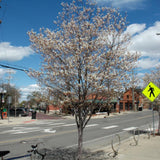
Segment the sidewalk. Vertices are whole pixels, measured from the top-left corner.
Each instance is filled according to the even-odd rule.
[[[32,115],[33,114],[29,113],[29,116],[23,117],[9,117],[9,120],[7,116],[7,118],[2,120],[1,118],[0,120],[0,126],[3,125],[11,125],[22,124],[31,123],[38,120],[48,120],[57,119],[61,119],[64,117],[60,117],[46,114],[39,112],[37,112],[36,115],[36,119],[32,119]]]
[[[126,142],[127,143],[122,144],[119,151],[118,160],[136,160],[159,160],[160,158],[160,136],[155,136],[154,138],[152,135],[150,139],[147,139],[147,137],[143,135],[141,136],[140,137],[139,144],[136,146]],[[133,140],[132,141],[134,144]]]
[[[26,116],[28,117],[9,117],[9,120],[8,118],[6,119],[0,120],[0,126],[5,125],[3,126],[8,125],[14,125],[21,124],[30,123],[36,121],[36,119],[31,119],[31,116]]]
[[[113,151],[111,147],[111,145],[103,148],[98,149],[92,152],[91,156],[85,159],[87,160],[93,160],[91,159],[97,160],[101,160],[105,159],[110,160],[159,160],[160,158],[160,136],[155,136],[154,138],[152,135],[150,139],[148,139],[146,135],[141,135],[137,147],[132,137],[128,139],[121,142],[118,152],[118,155],[115,157],[113,157]],[[119,148],[116,145],[115,144],[115,149]]]

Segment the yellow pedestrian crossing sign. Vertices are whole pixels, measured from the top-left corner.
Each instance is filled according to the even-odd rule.
[[[152,103],[157,97],[160,93],[160,89],[153,83],[151,81],[148,85],[142,92]]]

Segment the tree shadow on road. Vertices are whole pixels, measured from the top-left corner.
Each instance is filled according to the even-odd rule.
[[[47,154],[45,158],[45,160],[76,160],[77,154],[77,149],[71,148],[64,149],[60,148],[52,148],[51,150],[47,150]],[[89,150],[83,150],[83,154],[82,156],[84,160],[103,160],[101,159],[109,160],[108,154],[105,152],[101,150],[99,151],[92,152]]]

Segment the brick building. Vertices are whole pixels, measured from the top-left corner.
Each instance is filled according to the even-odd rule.
[[[123,95],[123,97],[119,102],[118,104],[117,102],[117,106],[116,109],[117,107],[117,112],[122,111],[134,110],[133,105],[133,95],[132,97],[133,93],[132,88],[130,88],[130,89],[126,91]],[[143,106],[143,98],[140,92],[139,92],[135,90],[134,91],[134,98],[135,106],[137,110],[141,107]]]
[[[113,98],[110,102],[111,102],[111,112],[119,112],[123,111],[134,110],[132,103],[133,103],[132,95],[133,91],[132,93],[132,88],[131,88],[125,92],[124,93],[122,96],[122,98],[118,103],[118,99],[117,98]],[[136,109],[138,109],[138,108],[143,106],[144,100],[142,96],[141,91],[135,90],[134,91],[134,100]],[[107,103],[106,102],[106,100],[105,96],[101,97],[103,96],[98,96],[95,102],[96,103],[98,104],[95,107],[95,108],[98,112],[100,108],[100,104],[99,106],[98,103],[103,104]],[[60,106],[62,107],[58,106],[50,105],[49,108],[49,110],[51,110],[57,111],[61,108],[63,112],[68,113],[68,111],[66,111],[67,108],[71,106],[65,105],[67,106]],[[95,98],[96,95],[95,94],[91,94],[86,98],[88,99],[87,101],[88,103],[92,102]],[[105,104],[103,108],[102,106],[100,111],[103,111],[106,106],[105,107]]]

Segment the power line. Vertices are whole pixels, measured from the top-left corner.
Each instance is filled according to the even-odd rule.
[[[24,69],[20,68],[7,65],[3,64],[0,64],[1,67],[12,69],[21,71],[25,72],[29,72],[29,70]],[[4,10],[2,18],[4,18],[5,12]],[[0,25],[2,23],[2,19],[0,19]],[[1,6],[0,4],[0,8],[1,10]],[[1,4],[1,0],[0,0],[0,2]]]
[[[29,70],[20,68],[7,65],[1,64],[0,65],[2,67],[12,69],[21,71],[25,72],[29,72]]]

